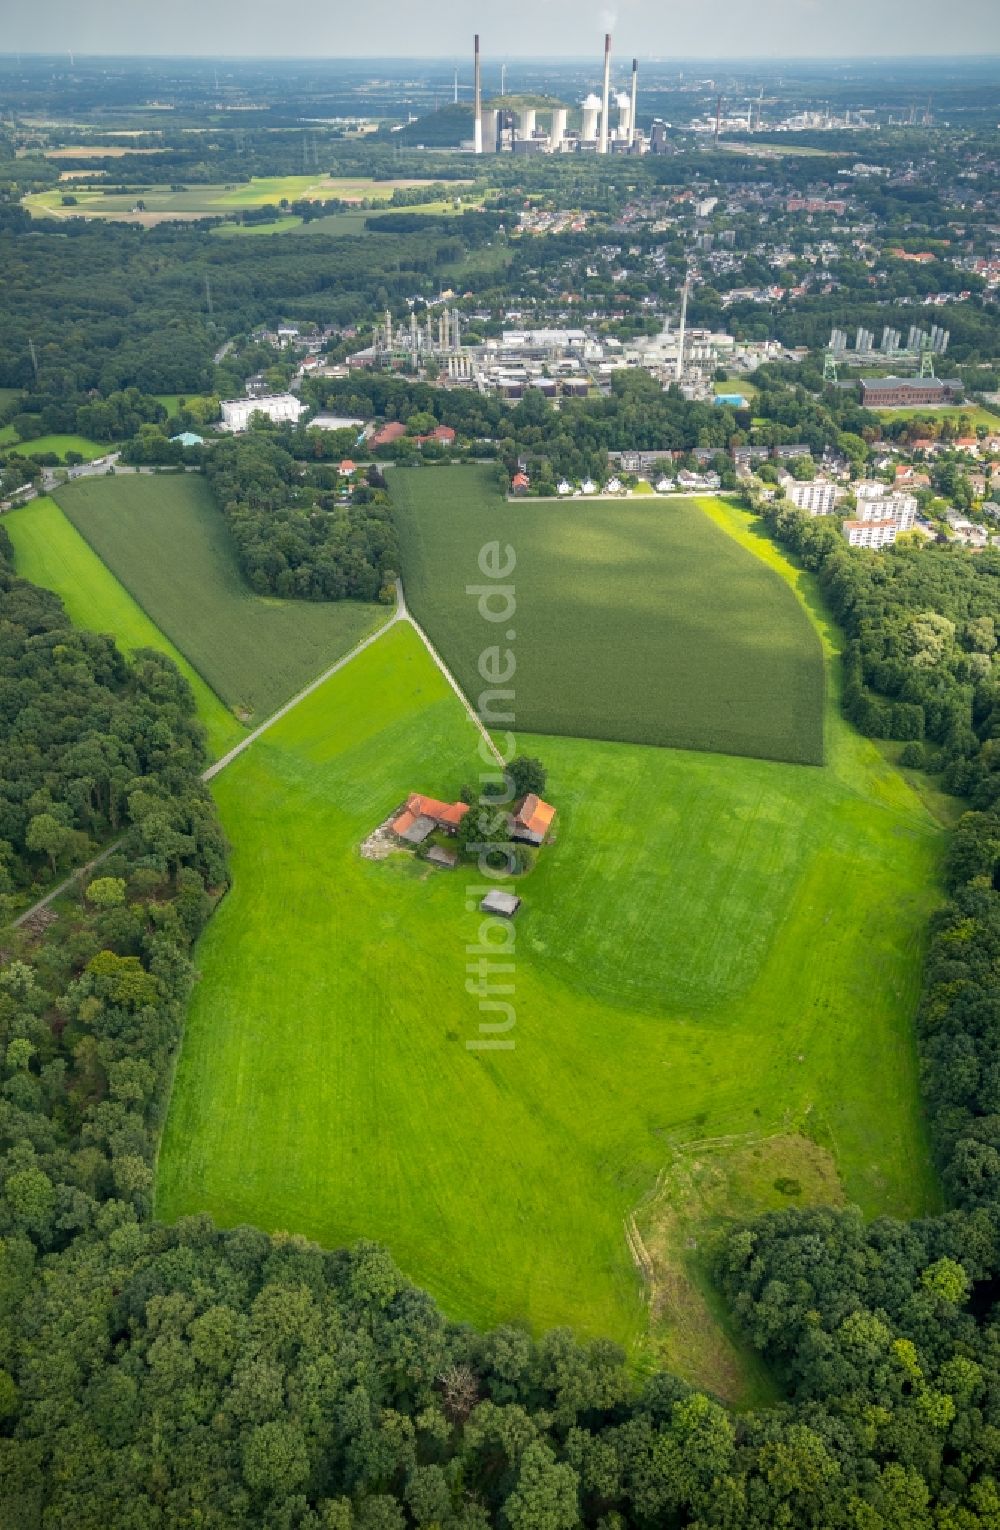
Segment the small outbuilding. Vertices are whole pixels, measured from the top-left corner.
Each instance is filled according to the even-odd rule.
[[[480,911],[509,918],[513,917],[521,905],[521,899],[515,895],[498,889],[491,889],[480,903]]]
[[[447,869],[455,869],[458,864],[458,854],[439,846],[432,846],[426,854],[427,861],[434,865]]]
[[[392,831],[406,842],[413,845],[420,845],[433,833],[436,826],[433,818],[406,809],[392,823]]]
[[[542,844],[550,830],[555,814],[555,808],[543,801],[536,794],[532,793],[526,796],[511,821],[512,838],[538,846]]]

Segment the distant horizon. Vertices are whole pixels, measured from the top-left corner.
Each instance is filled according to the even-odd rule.
[[[136,6],[133,0],[101,0],[97,6],[81,7],[78,0],[35,0],[31,6],[17,6],[5,22],[3,44],[7,56],[53,57],[52,47],[90,57],[149,58],[329,59],[342,61],[464,58],[478,30],[486,56],[577,62],[601,54],[605,31],[614,35],[616,52],[656,59],[786,59],[800,62],[847,59],[941,59],[938,44],[975,39],[976,48],[944,57],[975,58],[1000,56],[1000,9],[995,0],[957,0],[945,16],[936,0],[757,0],[753,8],[733,0],[701,0],[696,7],[664,7],[661,0],[507,0],[501,9],[469,5],[466,0],[433,0],[419,8],[404,0],[367,0],[362,8],[316,0],[287,0],[278,8],[269,0],[176,0],[167,8]],[[847,39],[857,39],[858,53],[843,49]]]
[[[120,61],[177,61],[307,63],[368,63],[417,61],[450,64],[465,62],[470,55],[473,32],[470,28],[470,49],[448,53],[392,52],[290,53],[261,52],[251,53],[174,51],[96,50],[67,47],[52,52],[25,48],[0,51],[0,60],[65,61],[71,53],[76,63],[109,59]],[[781,54],[771,51],[730,53],[702,53],[644,52],[628,43],[612,43],[616,59],[635,56],[652,63],[704,63],[769,62],[778,65],[795,64],[862,65],[876,61],[905,64],[953,62],[1000,63],[1000,42],[996,52],[959,52],[897,53],[868,50],[861,54],[793,53]],[[573,54],[492,49],[492,58],[552,64],[578,65],[591,63],[598,49]],[[490,55],[484,47],[484,60]]]

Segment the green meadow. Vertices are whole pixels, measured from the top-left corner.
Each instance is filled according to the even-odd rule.
[[[206,395],[193,394],[189,395],[183,394],[159,394],[154,396],[158,402],[166,409],[169,417],[175,416],[182,406],[182,402],[187,405],[203,404],[208,401]]]
[[[115,447],[108,443],[99,443],[75,434],[52,434],[24,441],[20,440],[10,426],[11,434],[7,444],[11,446],[16,445],[20,455],[29,456],[36,454],[54,454],[64,460],[67,452],[77,453],[86,461],[93,461],[113,451]]]
[[[889,422],[900,419],[911,420],[924,420],[932,424],[940,424],[946,420],[956,425],[963,416],[969,430],[973,432],[982,424],[992,434],[1000,432],[1000,411],[992,411],[979,405],[968,404],[934,406],[904,406],[872,410],[882,422]]]
[[[333,177],[323,174],[256,177],[245,183],[192,185],[176,191],[168,185],[156,185],[140,191],[110,192],[98,188],[73,187],[74,205],[64,206],[62,200],[66,187],[26,195],[22,202],[34,218],[106,217],[116,221],[147,221],[172,217],[187,219],[213,216],[297,200],[388,201],[397,187],[408,188],[433,185],[434,181],[417,179],[375,180],[365,177]],[[472,182],[452,182],[459,188]],[[143,204],[142,211],[135,211],[138,200]]]
[[[603,738],[812,763],[823,759],[824,682],[821,647],[804,611],[776,574],[722,533],[691,499],[505,503],[486,469],[396,469],[391,476],[408,602],[466,691],[474,699],[485,687],[477,666],[482,650],[517,631],[509,649],[516,663],[513,707],[518,727],[530,731]],[[469,588],[484,583],[477,564],[481,548],[493,541],[511,549],[516,563],[509,580],[516,602],[516,620],[498,624],[485,621]]]
[[[283,719],[212,783],[233,852],[233,887],[201,940],[196,985],[158,1164],[157,1213],[167,1219],[206,1209],[227,1225],[246,1221],[305,1234],[330,1247],[361,1236],[385,1241],[403,1268],[459,1318],[612,1334],[641,1354],[655,1348],[694,1378],[744,1399],[765,1385],[733,1349],[691,1240],[699,1218],[691,1200],[655,1201],[707,1144],[725,1167],[700,1195],[715,1222],[747,1211],[746,1185],[767,1206],[771,1179],[795,1165],[807,1196],[855,1201],[868,1214],[918,1215],[940,1205],[921,1112],[912,1028],[926,920],[935,901],[940,828],[874,746],[851,731],[836,712],[835,634],[825,625],[812,580],[791,568],[739,510],[711,501],[700,511],[716,533],[774,575],[767,588],[808,608],[830,670],[826,764],[819,767],[562,736],[521,736],[520,747],[546,762],[557,831],[519,887],[525,903],[513,926],[515,1025],[486,1037],[467,969],[480,938],[475,875],[434,871],[403,853],[375,862],[358,854],[363,839],[414,789],[447,796],[478,772],[473,731],[409,626],[395,627]],[[651,1319],[624,1232],[634,1210],[658,1269],[684,1265],[685,1278]],[[751,1156],[778,1136],[784,1146],[754,1171]],[[507,1050],[469,1049],[480,1039],[513,1040]]]
[[[385,608],[357,602],[320,603],[283,600],[256,595],[243,578],[226,524],[201,476],[186,474],[107,477],[77,480],[57,490],[58,503],[88,543],[134,599],[217,694],[246,721],[263,719],[327,668],[388,617]]]
[[[214,692],[110,572],[52,499],[41,498],[4,516],[2,523],[14,546],[17,572],[23,577],[60,595],[72,622],[79,627],[110,633],[126,652],[146,647],[162,650],[171,657],[191,685],[213,758],[219,758],[243,737],[246,731]]]

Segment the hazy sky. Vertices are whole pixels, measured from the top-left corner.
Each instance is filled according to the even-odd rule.
[[[485,50],[495,56],[592,55],[606,26],[614,31],[616,52],[679,57],[924,55],[1000,53],[1000,0],[872,0],[625,0],[603,5],[592,0],[400,0],[164,0],[2,0],[7,13],[0,34],[0,52],[52,52],[307,56],[449,56],[466,53],[468,35],[479,28]]]

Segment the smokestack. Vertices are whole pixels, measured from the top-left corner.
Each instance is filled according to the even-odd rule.
[[[716,119],[714,135],[714,141],[717,146],[719,141],[721,126],[722,102],[722,97],[720,94],[717,99],[717,104]]]
[[[603,108],[601,120],[598,152],[605,155],[608,151],[610,95],[611,39],[611,33],[605,35],[605,48],[603,94]]]
[[[481,77],[480,38],[476,33],[474,47],[474,68],[475,82],[474,89],[475,93],[474,112],[475,116],[474,127],[474,152],[477,156],[483,153],[482,114]]]
[[[634,57],[632,67],[632,77],[629,138],[629,148],[635,147],[637,128],[637,100],[638,78],[638,60]]]
[[[686,277],[683,287],[682,296],[678,350],[675,373],[676,380],[679,384],[683,376],[684,358],[684,349],[686,334],[686,324],[689,288],[689,277]]]

